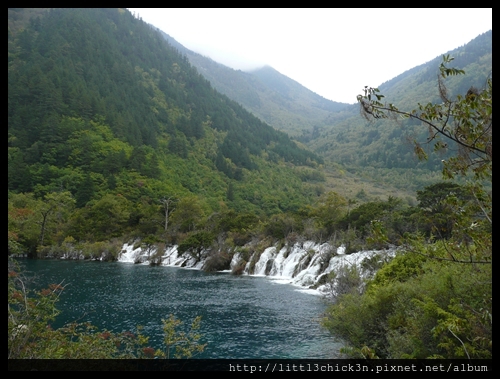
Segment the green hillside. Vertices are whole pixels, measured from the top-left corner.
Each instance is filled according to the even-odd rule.
[[[73,191],[81,187],[83,174],[89,174],[101,185],[122,174],[121,167],[154,180],[179,176],[169,184],[179,191],[198,192],[203,185],[203,175],[216,182],[212,188],[205,186],[204,191],[211,191],[213,197],[223,201],[219,192],[233,180],[235,187],[275,164],[289,171],[290,182],[298,196],[301,192],[301,185],[293,182],[298,178],[290,170],[293,165],[317,166],[321,159],[298,146],[285,134],[278,132],[253,116],[236,103],[217,93],[189,63],[173,49],[169,48],[155,31],[126,11],[114,9],[87,10],[57,9],[34,19],[21,31],[9,34],[9,91],[8,108],[10,157],[19,165],[9,180],[9,189],[13,191],[33,191],[36,184],[40,192],[60,185],[64,176],[64,187]],[[43,170],[52,172],[37,180]],[[201,170],[187,167],[195,165],[204,166]],[[21,11],[11,10],[12,18]],[[263,208],[262,204],[256,203],[253,208]],[[100,191],[111,190],[105,186]]]
[[[8,154],[9,358],[142,358],[148,350],[129,354],[128,346],[148,342],[139,335],[128,340],[131,345],[120,345],[122,339],[98,332],[89,325],[73,325],[53,331],[49,324],[58,312],[55,306],[61,284],[30,295],[11,256],[25,255],[32,258],[116,260],[126,242],[141,248],[151,265],[161,265],[169,247],[202,265],[205,271],[231,270],[236,276],[257,263],[261,253],[271,246],[290,253],[295,246],[304,247],[304,265],[328,267],[341,246],[345,255],[368,250],[389,250],[396,254],[393,260],[375,256],[362,262],[362,272],[354,265],[346,265],[321,277],[311,286],[328,285],[333,301],[321,317],[323,325],[346,344],[342,352],[354,358],[427,359],[492,359],[492,56],[491,31],[449,53],[456,58],[440,68],[441,57],[413,69],[381,85],[379,90],[367,89],[362,116],[358,105],[341,106],[322,101],[294,82],[267,67],[252,73],[236,73],[234,88],[255,105],[273,99],[268,110],[277,122],[297,117],[310,125],[291,124],[300,143],[249,112],[248,107],[217,91],[177,48],[167,43],[161,33],[124,9],[36,9],[8,8]],[[307,240],[324,247],[319,261],[313,261],[314,249],[305,249]],[[438,72],[451,94],[438,97]],[[420,154],[430,158],[421,162],[414,157],[415,140]],[[230,265],[235,254],[240,258],[235,268]],[[173,331],[166,321],[164,332]],[[360,274],[366,270],[373,278]]]
[[[439,155],[432,153],[435,145],[426,143],[427,131],[420,123],[413,120],[366,120],[360,114],[359,105],[354,105],[344,111],[342,116],[333,114],[328,124],[315,131],[314,135],[303,142],[328,162],[333,162],[346,166],[351,171],[362,177],[375,178],[391,186],[416,190],[439,179],[442,167],[441,160],[456,153],[456,146],[450,145],[447,153]],[[378,86],[387,104],[392,103],[399,108],[410,111],[419,103],[440,102],[437,78],[441,57],[435,59],[412,69]],[[479,36],[465,45],[447,53],[454,57],[453,66],[464,70],[467,74],[448,78],[445,83],[451,96],[464,95],[471,86],[480,89],[485,88],[487,79],[492,74],[492,35],[491,31]],[[413,140],[419,141],[429,154],[428,161],[419,161],[413,151]],[[375,86],[375,83],[366,83],[367,86]]]
[[[165,39],[187,57],[192,65],[219,91],[238,103],[265,122],[277,129],[285,132],[294,138],[313,129],[323,125],[331,113],[340,111],[349,105],[328,100],[310,90],[293,80],[280,73],[271,67],[267,66],[248,72],[232,69],[186,48],[167,34],[162,33]]]
[[[54,9],[36,12],[22,9],[9,9],[8,79],[8,189],[12,194],[30,193],[37,199],[43,199],[53,193],[67,190],[76,202],[76,208],[83,219],[105,199],[111,201],[106,206],[121,208],[109,212],[118,214],[116,230],[141,228],[149,212],[164,198],[189,199],[197,205],[200,219],[222,209],[265,215],[295,210],[314,201],[322,191],[318,184],[325,179],[317,169],[323,161],[318,156],[299,146],[286,135],[261,121],[235,102],[215,91],[178,51],[168,45],[158,32],[123,9]],[[73,232],[73,237],[102,239],[108,232],[89,225],[86,231]],[[159,227],[149,227],[153,232]]]
[[[243,106],[265,122],[297,139],[325,160],[325,188],[350,196],[360,193],[368,193],[373,197],[401,196],[415,199],[416,190],[440,180],[442,167],[441,160],[451,155],[447,154],[440,156],[430,154],[428,161],[419,161],[413,151],[412,141],[416,138],[420,140],[427,138],[425,131],[415,121],[399,122],[390,122],[383,120],[368,122],[360,115],[359,106],[333,102],[325,99],[268,66],[249,72],[234,70],[188,49],[167,34],[162,33],[165,39],[181,52],[215,88]],[[418,103],[439,101],[437,75],[441,57],[435,59],[405,72],[379,86],[388,101],[403,109],[411,109]],[[446,83],[452,94],[463,94],[472,86],[483,88],[492,69],[492,35],[491,31],[448,53],[455,57],[455,66],[466,71],[468,75],[451,78]],[[427,151],[432,152],[433,146],[428,144]]]

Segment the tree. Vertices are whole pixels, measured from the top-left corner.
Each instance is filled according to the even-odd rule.
[[[192,322],[190,330],[187,334],[177,329],[182,325],[182,321],[178,320],[175,316],[171,314],[168,319],[162,319],[163,326],[165,351],[157,350],[155,354],[157,357],[169,359],[174,358],[191,358],[198,353],[202,353],[206,345],[207,344],[200,344],[198,340],[202,337],[198,332],[201,321],[201,316],[197,316]]]
[[[192,234],[179,244],[178,251],[181,256],[183,254],[188,251],[191,256],[199,261],[202,259],[203,252],[209,249],[214,242],[214,238],[213,234],[207,231],[199,231]]]
[[[316,218],[319,225],[326,228],[328,234],[331,234],[338,223],[345,214],[345,210],[348,204],[347,200],[336,192],[331,191],[323,195],[320,200],[318,205],[311,214],[311,216]]]
[[[417,191],[417,199],[419,202],[420,214],[423,219],[425,231],[430,235],[431,233],[440,238],[449,238],[455,222],[457,211],[472,199],[466,195],[466,190],[456,183],[448,182],[441,182],[425,187],[424,190]],[[449,204],[448,199],[452,197],[455,198],[454,204]]]
[[[31,255],[35,255],[40,233],[38,222],[38,216],[34,210],[38,205],[38,200],[35,199],[32,193],[27,194],[23,193],[17,194],[9,193],[8,210],[8,250],[9,254],[14,254],[27,252]]]
[[[456,210],[452,233],[449,237],[445,247],[451,260],[461,262],[491,263],[492,194],[490,190],[492,174],[492,77],[488,78],[485,87],[481,90],[471,87],[465,95],[458,95],[453,99],[449,96],[444,81],[448,76],[463,75],[464,71],[446,66],[455,59],[446,54],[439,68],[438,87],[442,103],[436,104],[430,103],[423,105],[419,103],[418,108],[410,111],[399,110],[394,104],[385,104],[380,101],[384,98],[379,89],[366,86],[363,95],[358,95],[357,99],[360,104],[361,113],[368,119],[375,118],[387,118],[396,119],[400,117],[420,121],[428,131],[427,143],[434,142],[434,151],[456,148],[455,154],[443,162],[443,179],[453,179],[457,176],[466,178],[469,182],[464,188],[472,201],[460,204],[460,199],[450,193],[443,202]],[[420,159],[426,159],[427,155],[420,142],[414,140],[415,152]],[[459,259],[464,253],[468,254],[467,258]]]
[[[430,103],[423,105],[418,103],[418,109],[407,111],[400,110],[393,103],[385,104],[381,102],[384,97],[377,88],[365,86],[363,95],[357,95],[362,115],[368,119],[375,118],[390,118],[395,119],[399,116],[420,121],[428,128],[428,143],[435,142],[434,149],[437,151],[447,149],[450,142],[455,143],[458,150],[456,156],[444,161],[443,173],[446,178],[453,178],[456,174],[465,175],[472,171],[476,179],[491,179],[492,159],[492,78],[488,79],[485,88],[481,90],[471,87],[465,95],[457,95],[455,99],[451,99],[443,80],[449,76],[466,74],[463,70],[446,67],[455,58],[445,55],[439,68],[438,83],[439,93],[443,103],[437,104]],[[419,158],[426,159],[427,155],[418,141],[414,141],[416,154]]]
[[[159,200],[162,205],[163,205],[165,217],[164,230],[165,234],[167,233],[169,217],[170,212],[172,212],[171,206],[177,199],[171,197],[167,198],[164,197]]]
[[[189,196],[183,198],[178,201],[175,209],[171,212],[171,216],[169,219],[172,223],[175,229],[176,229],[183,233],[195,230],[198,224],[204,217],[205,213],[201,203],[197,196]]]
[[[394,259],[377,272],[374,279],[368,282],[364,294],[349,293],[340,296],[335,304],[328,308],[323,324],[334,334],[344,339],[349,346],[348,351],[361,358],[367,351],[383,358],[492,358],[492,196],[490,191],[492,170],[492,79],[488,79],[486,87],[481,90],[470,88],[464,96],[458,95],[452,100],[447,94],[444,79],[451,75],[462,75],[463,71],[445,66],[454,59],[444,55],[437,81],[442,103],[421,105],[410,111],[402,111],[392,104],[384,104],[380,101],[384,98],[377,88],[365,87],[364,95],[358,95],[361,112],[367,118],[389,118],[396,119],[400,116],[421,122],[428,131],[427,143],[434,143],[434,151],[456,148],[455,154],[443,161],[443,178],[451,181],[455,177],[468,180],[466,186],[458,186],[451,182],[435,184],[418,193],[422,214],[429,216],[427,221],[442,229],[440,239],[432,239],[420,233],[406,233],[403,245]],[[423,160],[427,157],[420,142],[414,141],[416,154]]]
[[[333,303],[340,296],[350,293],[361,293],[363,289],[363,281],[360,270],[356,264],[343,263],[336,271],[331,271],[328,275],[328,280],[326,284],[327,296]]]
[[[121,195],[106,194],[96,201],[89,203],[87,207],[80,210],[77,215],[73,218],[73,235],[76,236],[80,233],[82,236],[86,234],[86,238],[96,240],[102,240],[121,236],[124,232],[126,226],[130,216],[131,202]]]
[[[70,192],[66,191],[65,192],[55,193],[50,193],[44,196],[44,200],[39,207],[38,212],[41,216],[41,220],[39,222],[40,226],[39,245],[43,246],[45,241],[45,237],[52,215],[56,216],[56,219],[54,220],[55,228],[54,232],[58,233],[58,229],[67,223],[69,213],[76,203]]]
[[[87,172],[82,182],[78,188],[75,194],[76,202],[76,206],[79,208],[83,207],[86,203],[90,201],[94,195],[96,191],[96,186],[89,170]],[[114,176],[110,176],[110,178],[114,178]]]

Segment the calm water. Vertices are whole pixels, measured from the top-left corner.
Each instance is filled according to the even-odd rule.
[[[137,265],[117,262],[113,263],[57,260],[21,260],[23,267],[37,276],[37,286],[44,287],[51,283],[63,283],[66,287],[58,304],[62,314],[53,325],[57,327],[69,321],[89,321],[100,328],[119,332],[129,330],[133,332],[138,324],[144,327],[143,334],[150,336],[150,345],[155,348],[162,348],[162,336],[161,319],[172,314],[189,325],[196,315],[202,315],[201,333],[203,337],[201,342],[209,344],[198,358],[260,359],[297,358],[311,359],[318,358],[337,358],[340,345],[318,322],[326,306],[321,297],[300,291],[296,287],[260,277],[234,276],[228,273],[211,273],[172,267]]]

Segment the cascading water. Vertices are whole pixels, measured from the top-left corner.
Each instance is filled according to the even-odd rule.
[[[68,259],[51,262],[30,259],[31,266],[38,266],[40,276],[48,266],[54,268],[46,276],[47,283],[59,283],[67,279],[72,282],[66,294],[62,295],[60,305],[65,318],[57,321],[62,325],[75,320],[88,321],[100,328],[121,332],[141,325],[153,348],[161,348],[163,339],[161,320],[171,313],[180,319],[191,320],[197,316],[203,316],[204,323],[200,332],[209,346],[201,358],[265,358],[316,358],[321,359],[337,357],[342,343],[320,326],[319,318],[327,304],[316,296],[336,297],[341,291],[328,276],[332,271],[339,275],[347,265],[360,267],[360,275],[369,275],[368,268],[381,267],[377,263],[394,254],[396,249],[380,251],[364,251],[347,255],[344,248],[310,242],[284,246],[272,246],[259,250],[249,246],[244,250],[234,253],[225,273],[207,273],[202,270],[210,263],[209,256],[217,255],[215,250],[203,252],[207,259],[197,260],[189,254],[179,254],[177,246],[168,247],[161,255],[161,264],[155,250],[128,245],[124,246],[119,258],[120,264],[105,262],[101,264]],[[163,265],[164,269],[150,266]],[[243,275],[227,275],[231,272]],[[291,290],[287,284],[295,286]]]
[[[371,271],[366,268],[366,262],[381,261],[394,256],[396,249],[362,251],[351,254],[345,254],[345,247],[341,246],[336,248],[327,243],[317,244],[311,241],[297,243],[292,246],[280,247],[279,252],[276,246],[269,247],[260,252],[254,252],[246,263],[243,261],[240,253],[235,253],[232,258],[229,271],[245,263],[244,275],[264,276],[268,278],[278,280],[304,288],[314,288],[320,294],[326,291],[325,286],[320,282],[321,278],[333,271],[335,272],[346,266],[354,265],[360,269],[360,273],[365,276]],[[161,265],[198,269],[202,269],[206,260],[199,261],[187,254],[179,255],[177,249],[177,245],[166,249],[162,257]],[[125,244],[118,261],[131,263],[148,264],[151,253],[133,245]]]

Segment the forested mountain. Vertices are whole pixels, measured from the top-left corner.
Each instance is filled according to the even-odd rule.
[[[395,187],[412,192],[439,179],[441,167],[441,156],[432,156],[426,161],[417,161],[411,143],[415,138],[426,141],[426,130],[414,127],[420,125],[414,121],[396,123],[382,120],[370,124],[360,116],[359,105],[350,105],[333,102],[313,93],[270,67],[264,67],[251,72],[234,70],[189,50],[167,35],[163,34],[215,87],[273,126],[288,133],[296,138],[330,163],[334,163],[365,180]],[[419,102],[423,103],[439,101],[437,75],[441,57],[437,57],[431,61],[411,69],[380,85],[380,89],[388,103],[393,103],[401,108],[410,110]],[[463,46],[446,53],[454,57],[454,66],[466,71],[467,75],[452,78],[446,82],[451,95],[465,94],[471,86],[483,88],[492,69],[492,32],[488,31]],[[338,177],[339,170],[328,170]],[[427,150],[432,152],[433,146],[429,145]],[[366,83],[375,87],[379,83]]]
[[[160,197],[198,195],[212,212],[222,203],[229,208],[266,214],[297,209],[311,202],[327,188],[344,193],[357,179],[346,185],[346,175],[357,175],[368,182],[377,180],[381,187],[397,186],[408,194],[440,179],[441,157],[431,155],[427,162],[418,162],[407,139],[424,137],[425,129],[413,128],[410,120],[398,127],[384,119],[371,124],[359,116],[359,106],[329,102],[267,66],[251,73],[232,70],[188,50],[161,32],[122,9],[13,9],[9,10],[8,70],[9,191],[30,192],[40,197],[55,190],[67,190],[76,198],[78,208],[109,193],[126,193],[129,201],[137,201],[145,196],[151,201]],[[300,140],[328,161],[326,174],[315,169],[323,159],[296,145],[288,136],[253,116],[242,107],[210,86],[208,76],[242,94],[240,100],[246,108],[260,104],[281,104],[283,114],[292,114],[314,124],[309,130],[301,130]],[[440,57],[409,71],[379,86],[388,99],[403,108],[417,101],[435,101],[437,97],[436,73]],[[480,87],[491,70],[491,31],[452,52],[459,68],[464,68],[469,75],[453,79],[448,85],[451,90],[460,92],[472,85]],[[280,110],[261,110],[281,120]],[[366,195],[363,186],[358,186],[351,194]],[[196,64],[204,77],[190,63]]]
[[[442,168],[441,160],[456,152],[456,146],[449,145],[449,154],[441,155],[431,154],[435,145],[426,143],[427,131],[420,123],[414,120],[376,120],[368,121],[360,115],[359,105],[354,105],[344,111],[342,115],[332,113],[331,120],[319,130],[312,131],[301,140],[314,151],[322,156],[325,160],[345,165],[362,175],[367,173],[391,184],[415,189],[437,179]],[[382,84],[366,83],[367,86],[378,86],[382,95],[384,103],[391,103],[399,108],[409,111],[415,108],[418,103],[441,102],[439,94],[438,81],[439,66],[442,60],[442,56],[409,70]],[[465,71],[466,75],[450,77],[444,83],[447,87],[449,96],[465,95],[471,86],[480,89],[485,88],[487,79],[492,73],[492,32],[488,31],[463,46],[446,53],[455,58],[452,66]],[[419,161],[414,154],[412,140],[420,141],[430,157],[427,161]]]
[[[9,190],[46,192],[62,187],[77,196],[81,207],[98,193],[126,191],[117,189],[134,176],[136,180],[145,180],[158,186],[159,193],[205,193],[212,203],[227,201],[237,207],[264,210],[291,206],[290,199],[297,204],[307,201],[303,186],[292,165],[316,166],[322,159],[296,145],[286,134],[277,131],[243,109],[240,105],[215,91],[197,71],[151,27],[122,9],[52,9],[31,18],[24,27],[9,28],[8,86],[9,170]],[[269,186],[262,197],[245,193],[258,178]],[[24,9],[9,9],[9,24],[24,18]],[[285,187],[295,195],[281,199],[280,193]],[[229,186],[232,190],[231,201],[226,196]],[[262,180],[282,176],[282,180]]]
[[[291,79],[280,73],[271,67],[267,66],[247,72],[230,68],[211,59],[186,48],[169,35],[162,32],[163,37],[188,58],[191,64],[219,91],[242,105],[265,122],[277,129],[285,132],[294,137],[302,135],[310,130],[323,125],[330,114],[340,111],[345,108],[348,104],[332,101],[324,98]]]
[[[236,275],[255,266],[269,246],[283,257],[299,246],[304,247],[300,263],[313,270],[328,268],[335,257],[361,251],[399,248],[391,262],[374,258],[364,267],[376,276],[367,279],[350,263],[315,282],[336,288],[334,301],[322,318],[325,326],[346,341],[346,353],[356,358],[467,359],[492,358],[492,233],[492,56],[491,31],[448,53],[456,59],[440,71],[441,56],[380,85],[380,93],[369,88],[363,98],[364,119],[358,105],[337,106],[323,101],[269,67],[250,73],[221,74],[226,80],[232,78],[244,101],[271,102],[277,123],[292,114],[306,120],[310,111],[319,113],[306,130],[298,128],[301,143],[249,112],[249,104],[241,105],[220,92],[157,29],[123,9],[8,9],[8,255],[117,261],[126,243],[145,252],[151,265],[163,264],[168,250],[202,264],[205,271],[231,270]],[[55,286],[30,296],[15,266],[9,267],[9,358],[67,358],[124,357],[124,349],[88,327],[80,335],[76,325],[54,331],[48,324],[57,312],[53,307],[62,286]],[[440,103],[437,73],[441,71],[452,100]],[[384,196],[367,196],[363,185],[377,180]],[[420,162],[414,156],[415,139],[428,151],[429,160]],[[416,194],[414,199],[393,195],[391,185]],[[316,260],[314,250],[305,248],[311,240],[323,249]],[[438,135],[442,154],[432,151]],[[420,103],[426,104],[424,112],[411,113]],[[398,122],[391,120],[402,113],[408,117]],[[78,345],[86,348],[82,356]]]

